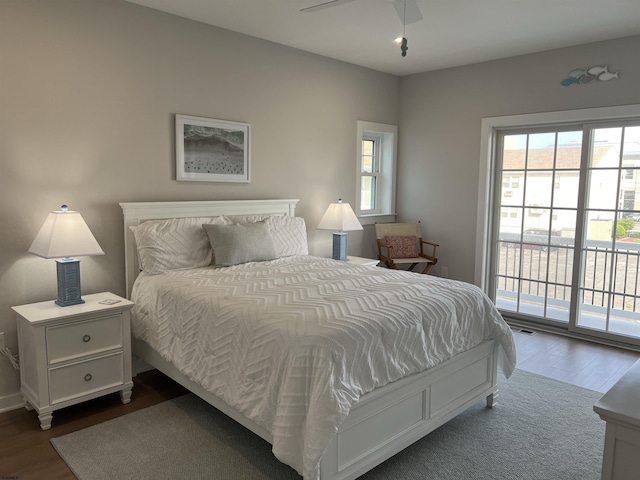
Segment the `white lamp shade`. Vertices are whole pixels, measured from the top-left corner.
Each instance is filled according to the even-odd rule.
[[[339,231],[348,231],[363,230],[363,228],[349,204],[340,202],[336,203],[331,203],[321,220],[317,228],[319,229]]]
[[[44,258],[60,258],[95,255],[104,255],[103,251],[95,239],[80,213],[75,211],[60,210],[50,212],[38,234],[30,247],[29,252]]]

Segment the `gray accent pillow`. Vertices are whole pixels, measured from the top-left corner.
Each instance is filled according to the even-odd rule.
[[[263,221],[254,223],[224,225],[206,224],[202,225],[209,238],[213,251],[214,262],[216,266],[230,266],[250,262],[272,260],[277,258],[276,251],[269,226]]]

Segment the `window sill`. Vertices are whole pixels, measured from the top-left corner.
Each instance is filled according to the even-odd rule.
[[[370,214],[357,216],[359,220],[362,225],[371,225],[377,223],[384,223],[395,222],[397,214],[395,213],[385,213],[383,214]]]

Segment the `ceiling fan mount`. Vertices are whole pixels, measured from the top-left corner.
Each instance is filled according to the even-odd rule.
[[[417,0],[389,0],[394,7],[403,25],[414,23],[423,19],[419,6],[417,4]],[[326,0],[324,1],[300,10],[301,12],[310,13],[328,8],[335,7],[356,1],[357,0]]]
[[[389,0],[394,7],[403,26],[403,31],[402,36],[395,41],[400,44],[402,57],[407,55],[408,45],[408,41],[405,34],[406,25],[422,20],[423,16],[417,4],[417,0]],[[335,7],[352,2],[357,0],[326,0],[322,2],[302,9],[301,12],[310,13],[328,8]]]

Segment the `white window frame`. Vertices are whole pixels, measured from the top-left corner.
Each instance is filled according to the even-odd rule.
[[[364,121],[357,121],[356,161],[356,214],[363,225],[379,222],[395,222],[395,212],[397,141],[398,126]],[[376,178],[376,208],[372,210],[361,210],[361,188],[363,176],[371,176],[362,172],[362,140],[372,139],[377,142],[377,158],[378,164]]]
[[[379,187],[381,174],[380,170],[381,164],[381,154],[383,139],[380,134],[373,134],[369,132],[364,132],[363,134],[361,143],[365,141],[372,141],[374,145],[372,163],[372,172],[365,172],[362,163],[362,154],[361,157],[360,170],[361,182],[363,177],[370,177],[374,179],[372,183],[374,191],[373,194],[373,204],[375,207],[371,209],[361,210],[363,214],[372,215],[381,213],[381,204],[380,202],[381,192]],[[360,193],[359,197],[362,202],[361,187],[359,191]]]
[[[493,189],[492,181],[495,176],[494,166],[492,160],[496,146],[494,140],[496,130],[527,125],[560,125],[569,123],[588,122],[636,118],[640,116],[640,104],[620,106],[591,108],[552,112],[483,118],[481,126],[481,153],[479,175],[477,213],[476,248],[474,283],[482,288],[486,293],[490,282],[490,270],[488,266],[491,245],[489,244],[490,234],[492,228],[491,217],[494,206],[491,196]]]

